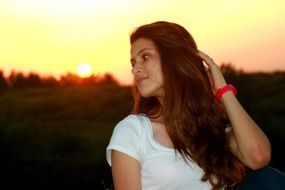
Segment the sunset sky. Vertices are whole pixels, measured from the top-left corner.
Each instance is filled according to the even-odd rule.
[[[12,70],[27,72],[31,71],[46,75],[58,76],[67,72],[76,72],[77,66],[81,63],[86,63],[92,66],[95,74],[111,73],[123,83],[131,83],[130,65],[129,58],[129,35],[131,30],[140,25],[160,20],[176,22],[188,29],[196,41],[199,48],[209,54],[219,64],[223,62],[230,62],[238,68],[242,68],[246,71],[262,71],[285,70],[285,0],[279,0],[184,0],[0,0],[0,68],[6,75]]]

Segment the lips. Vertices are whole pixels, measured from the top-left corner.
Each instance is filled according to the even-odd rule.
[[[148,78],[146,77],[139,77],[141,78],[136,78],[135,81],[136,84],[138,85],[143,81]]]

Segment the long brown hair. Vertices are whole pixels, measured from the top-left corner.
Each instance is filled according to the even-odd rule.
[[[190,33],[184,28],[178,24],[161,21],[137,27],[131,34],[130,39],[131,44],[139,38],[144,38],[152,40],[156,46],[161,59],[161,65],[164,83],[164,91],[163,107],[155,97],[144,98],[139,95],[138,89],[134,86],[133,91],[135,102],[132,114],[144,113],[151,117],[159,115],[163,116],[166,129],[176,150],[182,155],[184,159],[191,159],[197,163],[204,171],[204,175],[201,180],[204,181],[209,181],[214,189],[219,189],[225,185],[230,186],[240,182],[244,178],[246,168],[230,151],[229,142],[225,133],[225,127],[230,123],[223,107],[216,101],[212,92],[211,85],[201,59],[197,54],[198,50],[196,43]]]

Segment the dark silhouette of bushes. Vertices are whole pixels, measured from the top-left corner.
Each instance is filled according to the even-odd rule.
[[[7,89],[8,88],[8,84],[7,80],[4,76],[4,74],[2,70],[0,70],[0,90]]]
[[[90,77],[86,78],[81,78],[77,75],[72,73],[67,73],[66,75],[62,75],[59,82],[62,86],[66,86],[83,85],[115,85],[115,86],[119,85],[119,82],[109,73],[107,73],[102,76],[91,75]]]
[[[81,78],[77,75],[73,73],[67,73],[63,75],[61,75],[59,79],[54,78],[53,76],[49,76],[45,77],[38,74],[32,72],[25,75],[24,73],[20,72],[12,71],[8,77],[7,78],[3,75],[3,71],[0,70],[0,89],[6,89],[11,88],[16,89],[21,88],[19,89],[28,88],[37,88],[41,87],[45,88],[54,87],[61,87],[90,85],[111,85],[118,86],[119,82],[114,78],[112,74],[108,73],[105,74],[101,76],[91,75],[90,77],[86,78]]]

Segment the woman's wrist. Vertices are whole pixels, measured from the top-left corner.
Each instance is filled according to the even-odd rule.
[[[232,91],[234,95],[237,95],[237,92],[236,88],[232,85],[230,84],[226,84],[228,85],[225,85],[217,90],[215,96],[216,100],[219,102],[221,102],[221,100],[223,96],[226,92]]]

